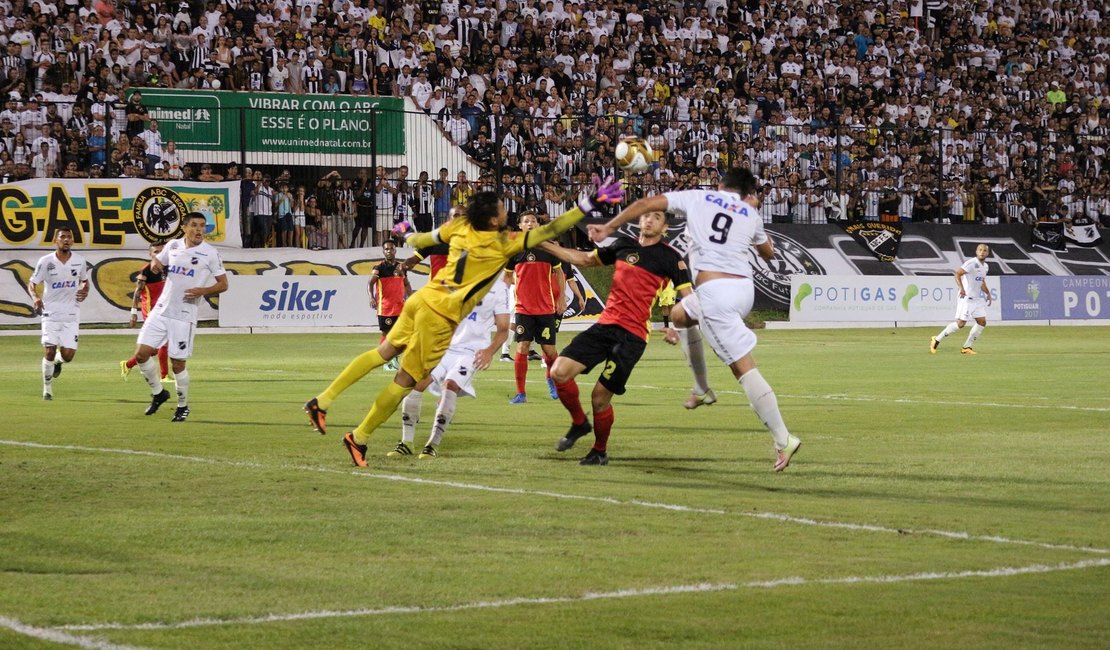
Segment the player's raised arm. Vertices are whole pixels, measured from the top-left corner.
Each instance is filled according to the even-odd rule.
[[[560,260],[582,268],[601,266],[602,262],[598,257],[595,252],[585,252],[560,246],[549,241],[540,244],[538,248],[547,252],[553,255]]]
[[[595,242],[602,241],[614,233],[621,226],[627,223],[638,220],[642,215],[652,212],[666,212],[668,207],[668,200],[663,194],[641,198],[623,210],[615,217],[603,225],[591,225],[587,227],[590,238]]]
[[[549,223],[524,233],[524,248],[533,247],[544,241],[551,239],[568,230],[602,203],[617,204],[623,200],[624,190],[621,182],[609,177],[603,182],[591,196],[580,201],[575,207],[556,218]]]
[[[415,251],[413,255],[403,261],[401,264],[405,271],[411,271],[424,257],[419,251]]]

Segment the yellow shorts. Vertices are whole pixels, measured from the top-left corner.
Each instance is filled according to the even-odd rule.
[[[401,313],[386,338],[389,343],[395,347],[405,349],[401,361],[401,369],[411,376],[418,382],[428,376],[447,352],[457,324],[446,319],[426,305],[422,294],[418,292],[407,298]]]

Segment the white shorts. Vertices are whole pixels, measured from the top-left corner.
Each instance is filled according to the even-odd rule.
[[[962,321],[971,321],[980,318],[985,318],[987,314],[987,307],[985,299],[966,297],[958,299],[955,319]]]
[[[168,353],[170,358],[182,360],[192,357],[195,329],[194,323],[167,318],[152,314],[145,321],[138,336],[138,344],[147,346],[156,350],[168,342]]]
[[[42,335],[41,340],[43,347],[57,347],[76,350],[78,346],[78,337],[79,323],[75,321],[60,322],[44,319],[41,324]]]
[[[393,218],[394,214],[394,208],[390,207],[391,208],[378,208],[376,216],[376,230],[381,231],[387,231],[391,230],[394,224]]]
[[[295,226],[301,227],[305,227],[306,223],[306,215],[302,213],[293,213],[293,222]]]
[[[730,365],[751,352],[756,344],[756,335],[745,325],[744,318],[750,311],[754,302],[754,284],[750,278],[738,279],[722,278],[709,281],[695,288],[701,308],[700,324],[706,339],[717,355],[724,363]]]
[[[473,378],[475,373],[474,364],[474,352],[453,353],[449,351],[432,371],[430,375],[433,380],[430,388],[435,395],[442,394],[448,381],[453,380],[460,388],[460,394],[471,397],[476,397],[476,391],[473,385]]]

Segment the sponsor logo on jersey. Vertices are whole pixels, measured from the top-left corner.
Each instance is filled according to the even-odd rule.
[[[180,236],[184,219],[188,212],[186,204],[176,192],[164,187],[155,186],[146,188],[136,196],[134,203],[133,219],[137,233],[150,243],[162,243]]]
[[[59,281],[51,283],[50,288],[52,289],[75,288],[77,287],[77,281]]]
[[[167,268],[167,273],[173,275],[180,275],[186,277],[194,277],[196,272],[195,269],[177,265],[172,265]]]
[[[712,194],[706,194],[705,200],[710,203],[730,212],[746,216],[748,216],[748,211],[744,204],[727,200],[723,197]]]

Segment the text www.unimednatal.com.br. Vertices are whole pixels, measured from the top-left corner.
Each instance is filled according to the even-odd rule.
[[[352,140],[330,139],[319,138],[313,139],[262,138],[262,145],[310,147],[328,147],[351,148],[370,148],[372,143],[365,140]]]

